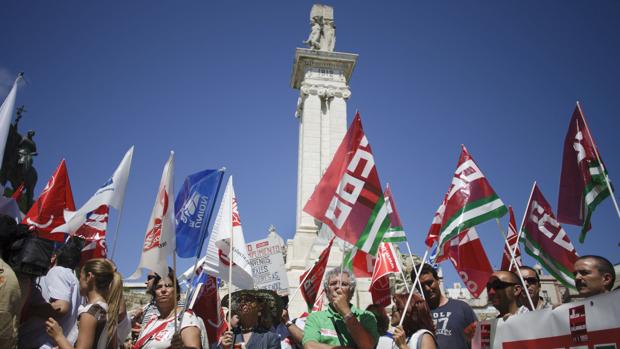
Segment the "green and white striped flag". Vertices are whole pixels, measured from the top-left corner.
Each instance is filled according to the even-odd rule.
[[[385,200],[389,205],[389,210],[390,226],[384,235],[383,240],[384,242],[399,243],[406,242],[407,238],[401,221],[399,215],[397,211],[389,183],[385,187],[384,196]]]
[[[438,245],[438,260],[445,254],[444,246],[461,232],[467,229],[492,219],[501,217],[509,211],[495,192],[482,172],[476,164],[463,144],[459,161],[445,200],[446,204],[442,219]]]

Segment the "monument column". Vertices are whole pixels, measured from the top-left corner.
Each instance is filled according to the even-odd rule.
[[[311,49],[296,48],[290,86],[300,91],[295,115],[299,122],[298,168],[296,214],[296,231],[293,239],[287,242],[287,267],[290,292],[294,292],[298,285],[299,276],[315,261],[321,251],[312,248],[320,228],[313,218],[302,210],[330,163],[347,130],[347,100],[351,95],[349,84],[357,59],[357,54],[333,52],[335,41],[335,28],[332,8],[324,5],[314,5],[310,13],[311,33],[305,42]],[[299,297],[288,307],[293,311],[305,311],[303,299]],[[332,254],[340,255],[340,261],[342,254],[332,250]]]

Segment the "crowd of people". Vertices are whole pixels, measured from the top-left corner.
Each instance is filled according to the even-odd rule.
[[[44,275],[36,276],[33,268],[15,267],[13,250],[16,233],[4,234],[4,230],[21,231],[19,226],[0,216],[0,345],[7,348],[87,348],[106,349],[129,348],[137,349],[180,348],[250,348],[265,349],[294,348],[316,349],[333,347],[366,349],[411,348],[469,348],[478,318],[469,305],[462,301],[448,298],[440,290],[440,279],[435,269],[427,264],[418,266],[412,273],[412,279],[420,278],[421,293],[393,295],[391,310],[375,303],[363,310],[351,304],[356,286],[355,276],[347,269],[335,268],[324,274],[323,285],[328,303],[325,309],[292,320],[286,308],[286,300],[268,290],[240,290],[223,299],[221,305],[227,310],[228,328],[215,343],[209,343],[205,322],[181,301],[181,290],[172,269],[166,275],[148,274],[145,291],[152,297],[149,303],[136,309],[126,309],[121,276],[111,260],[100,258],[81,261],[81,245],[71,239],[52,254],[50,267]],[[540,277],[532,267],[521,266],[519,275],[510,271],[497,271],[491,275],[486,286],[489,302],[497,309],[498,317],[504,321],[517,314],[551,308],[550,304],[540,295]],[[574,266],[576,288],[581,297],[589,297],[611,291],[615,281],[615,270],[608,260],[600,256],[589,255],[578,258]]]

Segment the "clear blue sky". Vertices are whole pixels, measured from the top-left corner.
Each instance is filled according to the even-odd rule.
[[[260,2],[256,1],[26,1],[4,0],[0,14],[0,98],[4,97],[17,72],[25,71],[29,84],[18,91],[18,105],[25,104],[28,112],[20,124],[20,130],[35,129],[39,155],[34,162],[39,174],[38,193],[62,158],[66,159],[76,202],[79,207],[109,177],[130,145],[136,146],[122,220],[116,261],[124,275],[129,275],[138,264],[141,245],[168,150],[176,151],[175,187],[179,188],[185,175],[207,168],[227,167],[233,176],[247,242],[264,237],[271,223],[284,238],[292,238],[295,227],[298,121],[293,117],[298,94],[289,84],[295,48],[308,36],[311,1]],[[372,146],[381,181],[389,181],[414,252],[423,254],[423,241],[434,212],[450,182],[462,143],[466,145],[504,202],[513,205],[519,222],[534,179],[556,210],[563,141],[576,100],[580,100],[612,180],[620,181],[620,17],[620,1],[545,1],[410,1],[368,2],[334,1],[337,35],[336,50],[360,54],[350,85],[349,122],[357,108],[361,111],[365,130]],[[595,211],[592,231],[584,244],[577,243],[578,227],[564,226],[580,254],[596,253],[619,263],[620,222],[609,199]],[[500,264],[501,240],[494,221],[478,228],[492,265]],[[457,278],[451,265],[443,265],[449,281]],[[187,260],[178,263],[182,269],[191,263]],[[116,211],[110,226],[115,227]]]

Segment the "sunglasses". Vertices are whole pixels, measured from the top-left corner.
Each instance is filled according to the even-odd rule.
[[[527,277],[523,279],[527,284],[532,285],[537,284],[539,283],[539,279],[535,277]]]
[[[498,279],[494,279],[493,281],[488,282],[486,286],[487,290],[493,289],[498,290],[504,289],[508,287],[518,285],[517,283],[505,282]]]
[[[147,277],[147,281],[149,281],[155,278],[155,275],[148,275]]]

